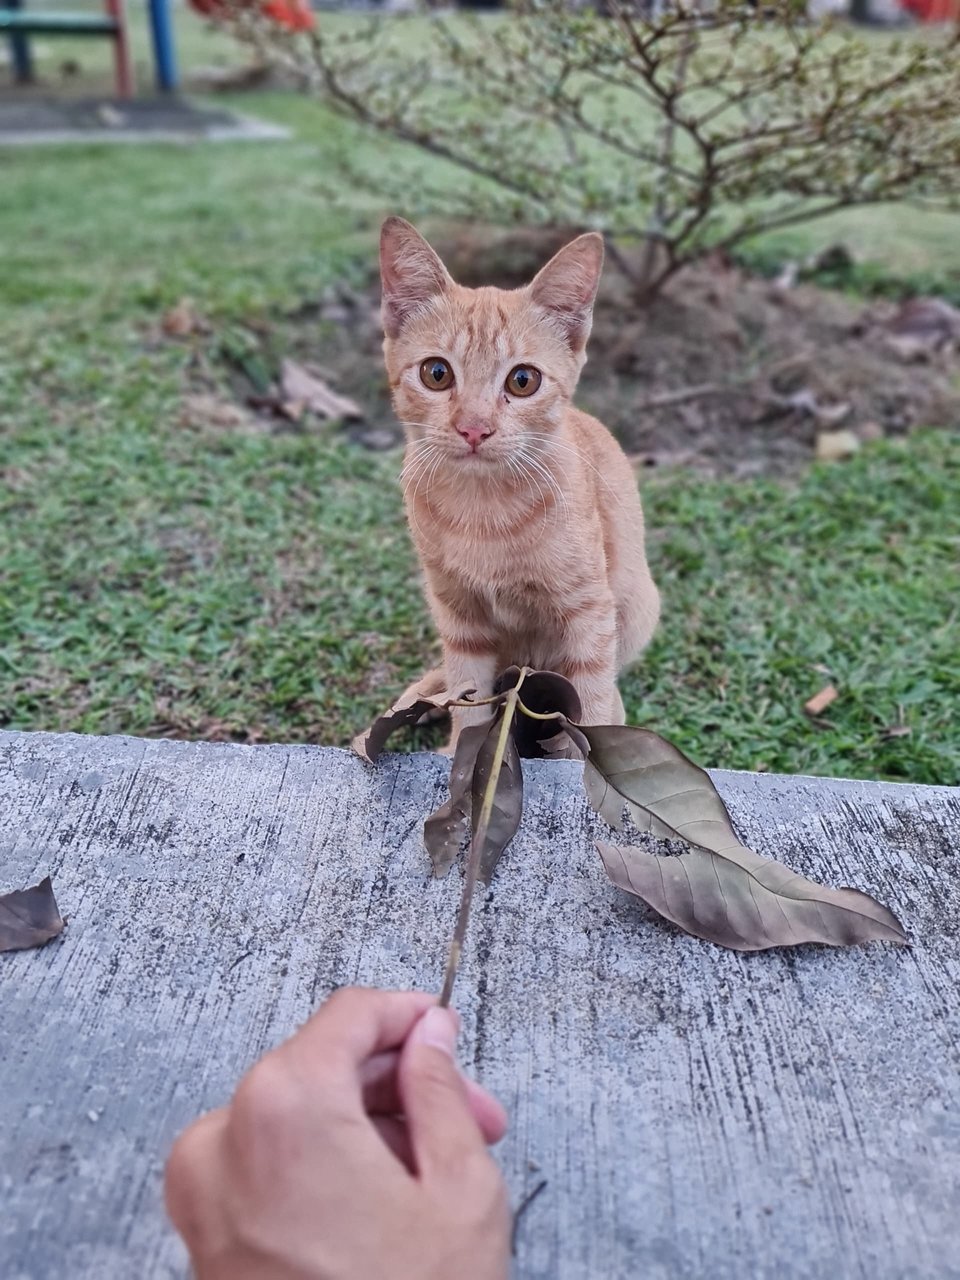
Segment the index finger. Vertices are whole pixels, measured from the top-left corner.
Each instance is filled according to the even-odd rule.
[[[314,1080],[320,1072],[327,1082],[353,1083],[356,1099],[361,1095],[360,1069],[367,1060],[377,1054],[400,1048],[426,1009],[436,1004],[436,996],[420,992],[395,992],[362,988],[342,988],[333,994],[279,1052],[286,1051]]]

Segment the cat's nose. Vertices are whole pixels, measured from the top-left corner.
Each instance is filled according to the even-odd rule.
[[[489,438],[494,432],[494,428],[488,424],[479,422],[473,422],[464,424],[456,424],[456,430],[469,445],[472,451],[476,452],[483,440]]]

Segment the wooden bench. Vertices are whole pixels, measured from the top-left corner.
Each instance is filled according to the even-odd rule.
[[[10,39],[15,78],[21,84],[33,82],[33,72],[28,37],[34,35],[98,36],[111,38],[114,43],[114,60],[116,89],[118,97],[129,98],[133,93],[133,78],[124,5],[124,0],[106,0],[103,14],[25,9],[21,0],[0,0],[0,35],[7,35]]]

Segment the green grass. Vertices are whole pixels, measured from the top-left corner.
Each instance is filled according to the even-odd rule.
[[[0,618],[0,723],[9,727],[344,742],[430,659],[433,643],[395,486],[398,457],[360,452],[332,433],[187,426],[182,409],[191,369],[209,360],[214,338],[175,344],[158,334],[165,307],[189,293],[217,331],[238,323],[267,324],[283,339],[285,313],[373,256],[376,202],[339,190],[334,167],[337,148],[352,139],[371,161],[392,162],[389,145],[358,138],[312,102],[275,93],[237,99],[242,108],[292,125],[297,136],[287,144],[0,151]],[[947,434],[922,434],[908,443],[869,446],[849,464],[815,468],[797,485],[660,476],[645,485],[653,567],[664,593],[664,625],[646,660],[626,681],[628,709],[706,764],[955,783],[960,771],[956,600],[960,599],[960,443]],[[879,210],[888,223],[863,222],[863,240],[884,245],[884,268],[896,273],[960,267],[960,240],[916,215]],[[233,57],[231,48],[184,20],[186,61]],[[803,715],[802,703],[831,680],[841,695],[817,724]],[[106,51],[72,43],[69,51],[94,73]],[[836,237],[824,222],[805,231],[808,249]]]

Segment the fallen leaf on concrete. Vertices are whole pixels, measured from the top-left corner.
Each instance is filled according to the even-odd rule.
[[[719,852],[696,846],[689,852],[672,857],[657,856],[636,848],[601,844],[597,846],[609,877],[617,886],[642,898],[660,914],[693,935],[735,950],[751,951],[816,942],[832,946],[850,945],[873,940],[906,943],[906,934],[895,915],[870,896],[854,888],[831,888],[814,882],[736,842]]]
[[[64,925],[57,906],[50,877],[46,878],[38,884],[25,890],[18,890],[0,896],[0,952],[27,949],[43,945],[62,932]]]
[[[322,418],[356,422],[364,417],[363,412],[354,401],[335,392],[323,381],[297,362],[285,358],[282,365],[280,407],[287,416],[300,416],[303,411],[308,411]]]
[[[817,433],[815,451],[817,459],[821,461],[839,461],[850,457],[860,448],[861,440],[853,431],[846,429],[832,431],[821,431]]]
[[[736,950],[749,951],[814,942],[837,946],[877,939],[905,943],[906,937],[898,918],[873,898],[855,889],[822,886],[757,853],[740,843],[727,811],[708,774],[668,742],[648,730],[627,726],[581,727],[592,748],[585,764],[584,781],[590,803],[611,826],[621,829],[625,809],[641,829],[661,838],[682,840],[690,851],[674,856],[656,855],[632,846],[597,845],[608,876],[619,887],[642,898],[659,913],[692,934]]]
[[[804,711],[811,716],[819,715],[838,698],[838,690],[832,685],[827,685],[804,704]]]
[[[163,315],[161,325],[164,333],[170,337],[185,337],[204,330],[205,324],[196,309],[192,299],[185,297]]]

